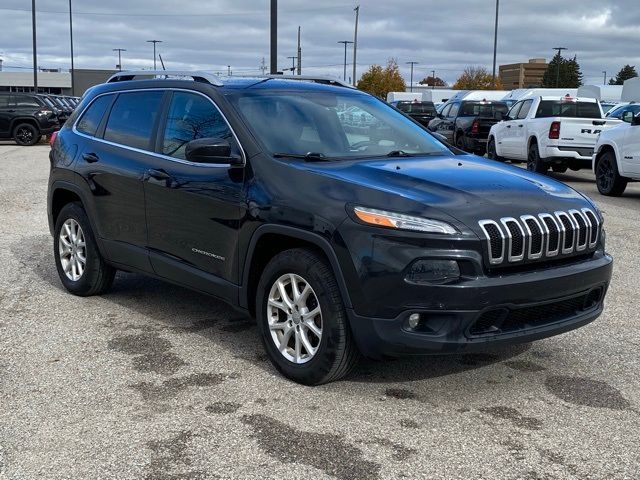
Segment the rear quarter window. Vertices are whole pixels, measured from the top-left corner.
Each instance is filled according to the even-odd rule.
[[[99,97],[93,102],[91,104],[84,113],[76,125],[76,129],[80,132],[91,136],[95,136],[98,128],[106,111],[107,108],[111,103],[113,99],[113,95],[106,95]]]

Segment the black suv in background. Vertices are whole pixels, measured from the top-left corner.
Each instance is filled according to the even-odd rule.
[[[40,140],[41,136],[49,134],[57,130],[60,125],[56,113],[39,95],[27,93],[10,93],[0,92],[0,139],[13,139],[17,144],[27,146],[36,144]]]
[[[447,105],[445,105],[437,117],[430,121],[428,125],[429,130],[445,136],[447,140],[458,148],[467,152],[483,155],[486,153],[486,146],[489,132],[492,126],[499,121],[497,117],[497,111],[505,115],[508,109],[506,103],[499,101],[473,100],[463,100],[461,101],[453,101]]]
[[[312,386],[347,375],[361,353],[371,357],[481,350],[491,346],[533,341],[582,326],[600,316],[612,269],[612,259],[605,251],[602,215],[589,199],[554,179],[452,150],[407,117],[380,100],[335,80],[301,77],[219,78],[202,72],[119,72],[106,84],[92,88],[59,133],[52,147],[48,200],[48,215],[56,265],[62,284],[73,294],[87,296],[108,291],[117,269],[149,275],[215,296],[256,318],[269,359],[286,377]],[[366,124],[355,129],[344,111],[366,116]]]
[[[426,127],[432,119],[436,117],[437,115],[436,109],[432,101],[399,101],[393,104],[398,109],[414,120]]]

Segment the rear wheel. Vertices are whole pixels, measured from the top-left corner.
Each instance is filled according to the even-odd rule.
[[[530,147],[528,151],[527,164],[527,170],[534,172],[543,174],[547,172],[548,167],[539,156],[539,151],[537,143],[533,142]]]
[[[615,155],[612,152],[608,151],[601,155],[597,162],[595,171],[596,175],[596,181],[598,190],[602,195],[611,196],[621,196],[627,186],[628,180],[620,175],[617,166]]]
[[[456,134],[455,145],[456,147],[461,150],[466,151],[466,148],[464,140],[464,134],[460,133],[457,136]]]
[[[502,157],[497,155],[495,140],[492,136],[488,141],[487,148],[487,157],[490,159],[497,161],[503,162],[506,160]]]
[[[34,145],[39,141],[40,137],[39,131],[36,127],[32,125],[27,123],[23,123],[16,126],[13,132],[13,137],[15,141],[18,145],[26,146],[30,146]]]
[[[106,292],[112,284],[116,270],[105,262],[100,253],[86,213],[79,203],[71,203],[63,207],[56,221],[54,237],[54,253],[56,265],[60,279],[67,290],[75,295],[84,296],[96,295]]]
[[[359,354],[351,333],[341,295],[332,271],[326,261],[313,251],[306,249],[291,249],[276,255],[265,268],[258,285],[256,311],[264,345],[272,363],[283,375],[297,382],[308,385],[316,385],[336,380],[348,374],[356,364]]]

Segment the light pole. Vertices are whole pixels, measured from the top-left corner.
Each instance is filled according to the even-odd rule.
[[[495,28],[494,29],[494,39],[493,60],[492,83],[494,90],[496,86],[496,67],[497,45],[498,24],[499,6],[499,0],[496,0]]]
[[[436,88],[435,87],[435,80],[436,76],[435,78],[436,71],[434,70],[430,71],[432,72],[432,89]]]
[[[359,11],[360,7],[359,5],[354,8],[355,13],[356,11],[355,18],[354,43],[353,52],[353,68],[352,85],[355,86],[356,84],[356,73],[357,61],[356,57],[357,51],[358,24],[359,18]]]
[[[292,60],[292,66],[291,68],[292,76],[295,72],[295,62],[297,58],[297,56],[288,56],[287,58]]]
[[[604,85],[606,85],[607,73],[606,71],[602,71],[603,75],[604,75],[603,84]]]
[[[117,66],[119,71],[123,70],[122,69],[121,56],[121,52],[128,51],[125,49],[120,48],[116,48],[112,50],[118,52],[118,64]]]
[[[69,15],[70,37],[70,44],[71,66],[71,92],[72,96],[75,96],[74,67],[74,51],[73,34],[72,11],[72,0],[69,0]]]
[[[37,44],[36,37],[37,39],[36,30],[36,7],[35,0],[32,0],[32,33],[33,55],[33,75],[34,91],[36,94],[38,90],[37,73],[37,50],[36,45]]]
[[[153,58],[154,70],[156,70],[156,44],[158,43],[162,43],[162,41],[158,40],[147,40],[147,43],[153,43]]]
[[[270,0],[270,74],[274,75],[278,73],[277,70],[277,0]]]
[[[553,47],[553,49],[558,51],[557,55],[558,55],[557,71],[556,80],[556,88],[558,88],[559,84],[560,67],[561,57],[561,51],[563,50],[567,50],[567,48],[565,47]]]
[[[336,43],[340,43],[344,44],[344,63],[343,76],[343,80],[346,81],[346,75],[347,55],[347,48],[348,44],[352,44],[355,42],[351,41],[343,40],[344,41],[339,41]]]
[[[410,81],[410,92],[412,92],[413,82],[413,73],[414,65],[419,63],[414,61],[408,61],[410,62],[406,62],[406,64],[409,64],[411,68]]]

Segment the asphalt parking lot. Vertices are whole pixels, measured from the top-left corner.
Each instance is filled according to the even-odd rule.
[[[46,217],[47,145],[22,148],[5,141],[0,146],[0,479],[94,479],[323,478],[354,479],[418,478],[485,479],[640,479],[640,268],[640,184],[631,184],[622,198],[611,199],[598,195],[590,171],[556,176],[594,198],[605,214],[608,248],[615,258],[614,276],[603,317],[580,330],[534,343],[480,354],[416,358],[383,362],[363,361],[350,379],[315,388],[301,387],[282,378],[267,360],[253,322],[211,298],[137,275],[119,273],[111,292],[101,297],[78,298],[64,292],[55,269]]]

